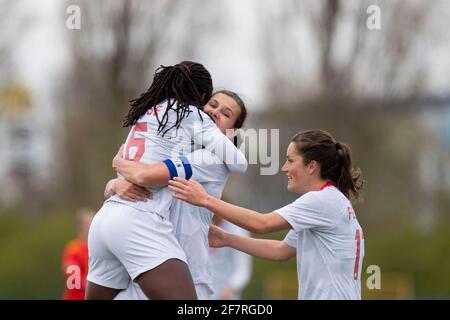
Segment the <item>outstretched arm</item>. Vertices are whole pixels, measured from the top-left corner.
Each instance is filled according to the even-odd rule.
[[[251,238],[229,233],[224,231],[218,227],[211,224],[208,235],[208,239],[210,247],[221,247],[228,246],[257,257],[275,261],[284,261],[288,260],[296,255],[296,249],[290,246],[283,241],[264,239],[257,239]]]
[[[190,181],[180,178],[175,178],[169,182],[169,188],[175,192],[174,197],[198,206],[204,207],[234,224],[255,233],[266,233],[289,229],[292,227],[282,216],[274,212],[264,214],[237,206],[226,202],[209,195],[199,183],[195,181]]]

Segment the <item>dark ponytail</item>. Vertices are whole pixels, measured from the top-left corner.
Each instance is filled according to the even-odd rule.
[[[311,130],[298,133],[292,138],[292,142],[295,143],[297,152],[303,157],[305,166],[313,160],[319,163],[320,167],[320,175],[322,179],[333,181],[337,187],[347,198],[358,199],[363,185],[362,172],[359,168],[353,169],[352,164],[351,151],[348,145],[336,141],[328,132],[321,130]]]

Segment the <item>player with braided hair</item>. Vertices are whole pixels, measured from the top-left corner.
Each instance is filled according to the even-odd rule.
[[[200,64],[184,61],[172,67],[170,66],[161,66],[156,70],[151,87],[139,97],[130,101],[131,108],[127,116],[125,117],[123,125],[126,127],[136,124],[140,117],[148,111],[149,107],[153,108],[159,125],[158,132],[164,130],[168,120],[169,111],[175,107],[177,118],[174,125],[166,129],[163,134],[170,130],[173,127],[179,128],[181,122],[188,113],[193,111],[188,106],[203,106],[210,99],[212,90],[212,81],[208,71]],[[168,107],[160,119],[156,110],[159,102],[169,100]],[[198,110],[200,118],[203,117]]]
[[[187,265],[185,254],[173,233],[173,227],[169,219],[172,194],[166,187],[163,184],[147,188],[153,195],[152,201],[129,201],[114,195],[107,199],[93,221],[90,229],[88,242],[89,250],[89,268],[86,299],[113,299],[119,291],[128,287],[130,281],[136,281],[146,296],[155,299],[197,299],[192,278]],[[196,146],[203,147],[224,163],[231,172],[246,170],[247,164],[245,157],[217,127],[212,119],[200,109],[209,99],[212,93],[212,82],[210,74],[203,65],[188,60],[172,66],[162,66],[156,70],[151,87],[138,98],[130,101],[131,108],[124,121],[124,126],[132,126],[123,150],[123,159],[150,164],[173,158],[182,159],[169,167],[170,173],[182,171],[184,177],[189,178],[192,173],[192,169],[188,161],[183,161],[185,154],[191,153]]]

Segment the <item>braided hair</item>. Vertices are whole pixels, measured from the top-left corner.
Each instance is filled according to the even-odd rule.
[[[210,73],[202,64],[190,61],[184,61],[173,66],[160,66],[155,72],[152,83],[148,90],[139,97],[129,101],[131,107],[123,122],[123,127],[133,126],[143,114],[144,115],[150,108],[153,108],[158,122],[158,135],[162,130],[164,134],[175,126],[178,130],[182,120],[191,112],[188,105],[193,105],[200,108],[210,99],[213,88],[212,79]],[[166,129],[168,118],[168,113],[170,109],[175,110],[177,115],[176,121],[174,125]],[[156,110],[157,104],[168,99],[168,106],[160,119]],[[200,109],[198,111],[201,119]]]

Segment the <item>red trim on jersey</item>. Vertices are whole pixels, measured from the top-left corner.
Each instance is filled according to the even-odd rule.
[[[321,187],[320,190],[322,190],[329,186],[333,186],[336,187],[336,183],[332,182],[334,181],[330,181],[328,182]]]
[[[359,270],[360,251],[361,232],[358,228],[356,231],[355,241],[356,239],[356,255],[354,269],[354,280],[358,280],[359,274],[358,276]]]

